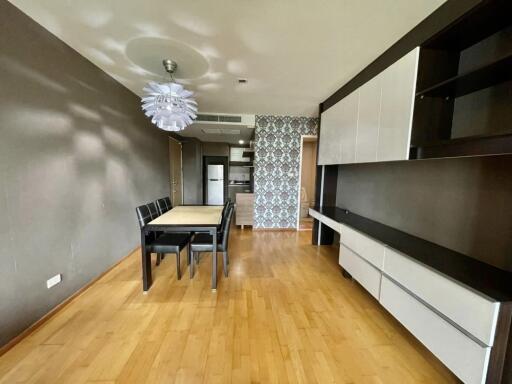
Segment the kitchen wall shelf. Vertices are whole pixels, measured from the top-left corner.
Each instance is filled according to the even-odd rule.
[[[252,164],[252,162],[246,161],[230,161],[229,164],[231,166],[243,166],[241,167],[251,166]]]

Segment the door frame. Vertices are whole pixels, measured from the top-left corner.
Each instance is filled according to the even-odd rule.
[[[172,161],[171,157],[170,144],[171,140],[175,142],[179,145],[180,149],[180,169],[179,169],[181,181],[181,205],[183,205],[184,197],[183,173],[183,149],[182,142],[171,136],[169,136],[169,171],[169,184],[170,188],[169,193],[169,198],[170,196],[172,206],[175,206],[174,202],[172,188],[171,171],[172,173],[171,166],[171,161]]]
[[[303,151],[304,141],[309,139],[313,139],[318,143],[318,135],[301,135],[300,140],[299,164],[298,184],[297,187],[297,202],[296,225],[296,230],[299,231],[300,229],[300,210],[301,202],[300,197],[302,177],[303,155]],[[316,159],[313,160],[316,162]],[[318,145],[317,150],[318,152]]]
[[[208,189],[208,185],[207,181],[208,173],[207,171],[208,165],[224,165],[224,192],[223,201],[225,204],[227,197],[228,190],[229,166],[228,156],[203,156],[203,205],[206,205],[207,201]]]

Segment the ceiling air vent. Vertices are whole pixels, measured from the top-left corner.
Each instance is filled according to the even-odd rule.
[[[254,128],[255,124],[255,115],[241,114],[243,115],[227,114],[204,113],[200,114],[197,114],[197,118],[196,118],[194,123],[218,124],[229,125],[234,125],[245,126],[248,128]]]

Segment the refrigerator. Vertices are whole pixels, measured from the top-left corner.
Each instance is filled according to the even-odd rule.
[[[224,205],[224,165],[207,165],[207,205]]]

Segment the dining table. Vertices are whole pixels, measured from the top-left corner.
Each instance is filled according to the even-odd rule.
[[[213,246],[212,259],[211,289],[215,291],[217,286],[217,235],[221,225],[223,206],[187,205],[184,205],[175,207],[151,221],[141,229],[141,252],[142,258],[143,288],[144,294],[148,291],[152,284],[151,254],[146,251],[145,244],[150,235],[155,232],[160,233],[182,232],[203,233],[209,233],[212,237]]]

